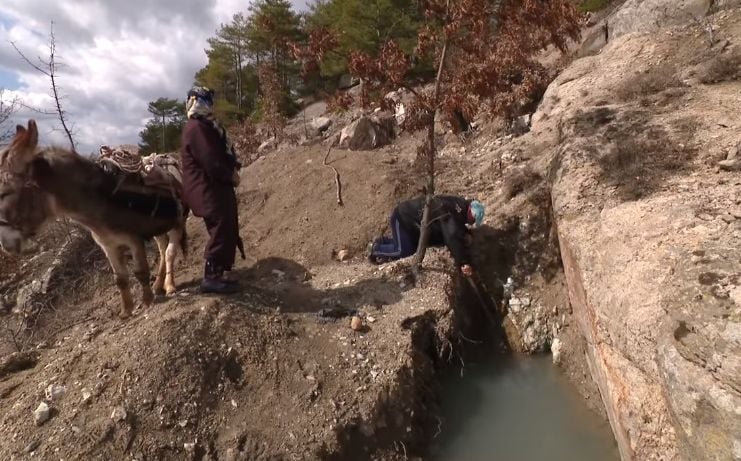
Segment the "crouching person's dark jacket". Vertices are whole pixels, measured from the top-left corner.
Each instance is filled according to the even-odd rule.
[[[430,211],[430,233],[428,246],[447,246],[458,266],[471,265],[471,258],[464,240],[470,232],[466,226],[468,219],[468,209],[470,202],[463,197],[440,195],[433,198]],[[399,203],[397,207],[400,224],[411,232],[415,232],[418,241],[425,201],[425,196]]]

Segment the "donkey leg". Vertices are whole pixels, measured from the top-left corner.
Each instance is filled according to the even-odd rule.
[[[153,287],[153,290],[156,295],[162,295],[166,293],[164,287],[167,270],[166,269],[166,251],[168,244],[168,238],[166,234],[155,237],[159,252],[159,256],[158,269]]]
[[[94,233],[93,235],[95,240],[103,250],[112,268],[114,275],[114,279],[120,293],[122,302],[119,316],[122,318],[128,318],[133,310],[134,305],[132,296],[130,291],[129,280],[129,275],[124,256],[124,247],[117,243],[104,244]]]
[[[174,280],[174,270],[175,260],[177,256],[180,243],[184,233],[179,229],[168,231],[169,242],[166,249],[166,270],[165,283],[164,287],[167,295],[170,296],[175,294],[177,290]]]
[[[144,241],[140,240],[136,240],[131,243],[131,248],[135,270],[134,274],[140,285],[142,290],[142,302],[141,307],[145,308],[150,307],[154,300],[154,294],[150,285],[150,272],[145,249]]]

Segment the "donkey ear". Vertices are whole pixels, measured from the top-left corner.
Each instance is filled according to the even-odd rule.
[[[28,122],[28,131],[30,136],[30,140],[29,141],[32,146],[35,150],[38,144],[38,131],[37,126],[35,120],[31,119]]]
[[[36,154],[36,149],[38,142],[38,130],[34,120],[29,120],[27,129],[19,125],[16,128],[16,134],[9,145],[7,158],[11,172],[18,174],[23,173],[26,169],[26,167]]]

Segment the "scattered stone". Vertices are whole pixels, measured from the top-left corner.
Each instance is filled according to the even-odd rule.
[[[731,211],[731,215],[735,217],[737,219],[741,219],[741,208],[739,208]]]
[[[232,448],[231,448],[226,451],[225,460],[228,461],[238,461],[243,458],[243,454],[239,450]]]
[[[357,316],[353,316],[351,320],[350,327],[351,325],[352,330],[356,331],[360,331],[362,329],[363,323],[362,325],[362,320]]]
[[[739,151],[741,150],[741,143],[740,143],[736,146],[732,147],[728,149],[727,153],[726,160],[732,160],[736,159],[739,155]]]
[[[368,323],[375,323],[376,319],[372,316],[367,316],[366,319]]]
[[[699,215],[698,214],[698,218],[705,221],[711,221],[713,220],[713,216],[707,213],[703,213]]]
[[[512,297],[509,301],[509,305],[510,309],[513,313],[518,314],[524,309],[530,306],[530,299],[525,297],[521,298],[516,297]]]
[[[49,420],[51,414],[51,410],[49,406],[45,402],[41,402],[34,412],[34,419],[37,426],[44,424],[45,422]]]
[[[184,446],[184,450],[188,453],[194,453],[195,451],[196,444],[194,443],[184,443],[183,448]]]
[[[562,341],[558,338],[554,338],[551,345],[552,359],[554,364],[559,364],[561,359],[562,345]]]
[[[35,451],[40,445],[40,441],[36,440],[34,440],[25,447],[24,450],[25,453],[29,454]]]
[[[736,218],[732,215],[730,214],[726,214],[728,215],[722,215],[721,218],[724,221],[729,224],[735,222]]]
[[[729,293],[730,298],[737,306],[741,307],[741,286],[732,289]]]
[[[337,254],[337,258],[340,262],[344,262],[350,259],[351,256],[349,251],[345,249],[341,249]]]
[[[121,406],[114,408],[111,415],[111,419],[116,422],[124,421],[127,417],[127,413],[125,409]]]
[[[46,399],[50,401],[56,401],[62,398],[66,392],[66,388],[61,385],[55,385],[53,384],[48,386],[45,392]]]
[[[258,148],[258,153],[262,153],[268,150],[276,149],[277,145],[277,140],[273,137],[271,137],[271,138],[263,142]]]

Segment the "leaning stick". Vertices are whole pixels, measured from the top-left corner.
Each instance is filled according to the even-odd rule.
[[[328,149],[323,161],[323,165],[328,167],[332,169],[335,174],[335,178],[337,197],[337,203],[340,207],[344,205],[342,198],[342,184],[340,179],[340,175],[337,169],[327,163],[327,161],[334,143],[331,143]]]

